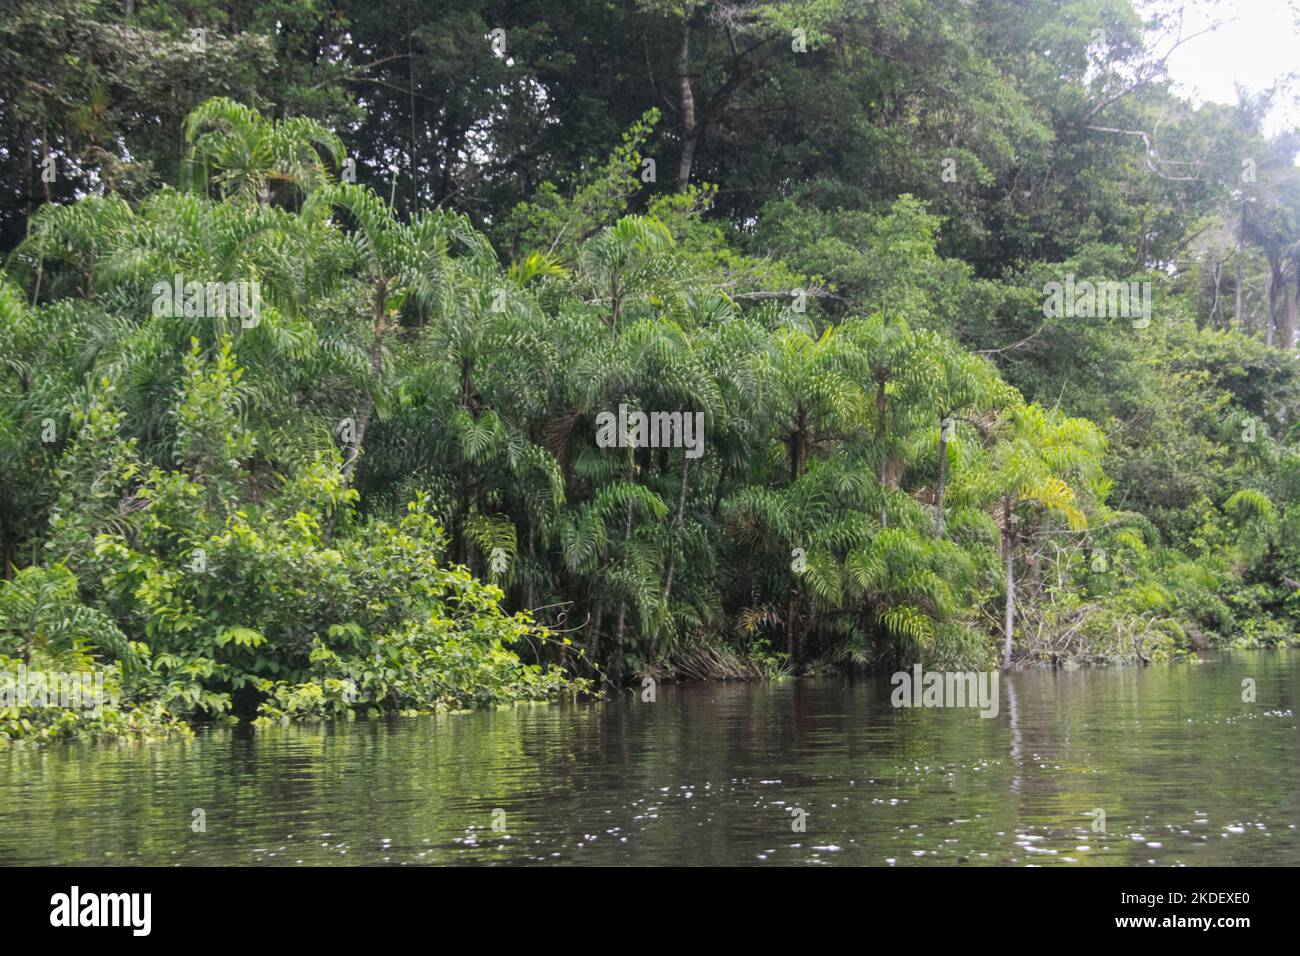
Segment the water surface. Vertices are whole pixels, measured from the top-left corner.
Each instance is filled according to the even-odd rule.
[[[0,751],[0,864],[518,864],[1199,865],[1300,865],[1300,736],[1297,732],[1300,654],[1258,651],[1194,664],[1015,674],[1002,680],[999,715],[983,720],[975,710],[894,709],[886,679],[818,679],[769,684],[661,686],[654,704],[628,692],[622,700],[520,708],[479,714],[304,726],[204,730],[193,741],[156,744],[79,744]],[[1257,681],[1257,702],[1242,702],[1242,678]],[[194,809],[205,811],[206,832],[193,832]],[[1093,830],[1096,809],[1105,810],[1105,833]]]

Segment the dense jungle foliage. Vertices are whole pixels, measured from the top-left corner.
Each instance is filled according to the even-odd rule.
[[[1264,134],[1271,96],[1195,107],[1170,91],[1162,56],[1181,41],[1176,12],[1144,13],[1125,0],[913,0],[701,3],[694,0],[416,3],[393,0],[20,0],[0,20],[0,501],[0,666],[107,672],[116,703],[90,712],[0,706],[0,738],[164,730],[198,718],[343,716],[477,706],[620,688],[638,676],[769,677],[823,667],[1058,665],[1174,659],[1204,646],[1291,643],[1300,613],[1300,404],[1296,345],[1300,296],[1300,133]],[[703,416],[703,447],[601,447],[597,419],[621,409]],[[1150,316],[1048,315],[1046,288],[1069,281],[1147,284]]]

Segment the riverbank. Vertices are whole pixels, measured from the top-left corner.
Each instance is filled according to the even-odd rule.
[[[119,667],[94,666],[78,675],[28,669],[22,662],[0,657],[0,748],[14,743],[43,744],[80,740],[121,739],[149,740],[192,739],[196,732],[216,726],[246,725],[262,729],[304,722],[331,722],[473,713],[477,710],[507,708],[523,703],[616,699],[629,694],[651,702],[663,686],[690,684],[760,683],[793,679],[884,679],[890,674],[819,661],[796,675],[785,657],[762,647],[750,655],[719,647],[699,644],[688,646],[633,674],[623,685],[610,682],[597,668],[593,680],[543,672],[544,682],[520,681],[508,697],[497,696],[474,707],[464,703],[473,694],[437,699],[423,706],[383,707],[356,701],[356,684],[331,680],[321,684],[301,684],[289,689],[271,687],[275,694],[262,703],[255,716],[244,719],[232,716],[196,721],[181,712],[172,712],[159,700],[124,700]],[[1135,657],[1085,661],[1018,660],[1011,672],[1071,672],[1151,665],[1151,661]],[[1192,651],[1155,662],[1160,667],[1215,658],[1219,654],[1257,650],[1244,639],[1236,646],[1215,651]],[[80,677],[79,687],[101,689],[68,700],[69,678]],[[1300,637],[1270,647],[1284,653],[1300,648]],[[324,702],[334,699],[347,703],[347,707],[325,707]],[[536,674],[515,658],[521,674]],[[13,679],[25,674],[26,685]]]

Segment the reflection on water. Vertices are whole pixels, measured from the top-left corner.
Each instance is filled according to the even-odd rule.
[[[0,864],[380,864],[518,863],[597,864],[946,864],[1131,865],[1300,864],[1300,743],[1296,717],[1300,655],[1264,652],[1171,667],[1020,673],[1003,679],[1003,712],[985,720],[975,710],[893,709],[886,679],[661,687],[653,705],[634,695],[608,703],[528,707],[482,714],[303,727],[204,731],[194,742],[147,745],[76,745],[0,752]],[[1258,702],[1241,702],[1241,679],[1258,681]],[[1092,832],[1091,810],[1105,811],[1106,832]],[[206,833],[190,830],[195,808],[206,812]],[[806,811],[806,831],[793,833],[794,810]]]

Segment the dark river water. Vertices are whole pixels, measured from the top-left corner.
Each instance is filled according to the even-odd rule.
[[[0,864],[430,864],[1049,865],[1300,865],[1300,735],[1297,731],[1300,653],[1259,651],[1180,665],[1015,674],[1001,681],[999,714],[985,720],[973,709],[893,708],[887,679],[806,680],[769,684],[661,686],[654,704],[626,692],[622,700],[520,708],[478,714],[343,724],[204,730],[193,741],[147,744],[81,744],[0,751]],[[1257,702],[1242,702],[1242,680],[1255,679]]]

